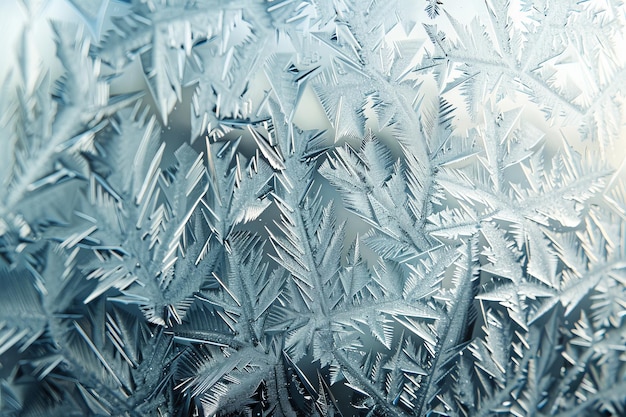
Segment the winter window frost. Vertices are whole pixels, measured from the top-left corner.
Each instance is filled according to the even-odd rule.
[[[1,69],[0,134],[0,415],[5,416],[488,416],[493,415],[626,416],[626,190],[623,170],[626,153],[626,6],[620,1],[482,1],[232,0],[10,0],[0,6],[6,37]]]

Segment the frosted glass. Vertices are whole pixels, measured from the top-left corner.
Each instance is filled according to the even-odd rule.
[[[626,191],[623,168],[626,155],[626,7],[622,1],[483,1],[232,0],[9,0],[0,5],[5,50],[0,69],[0,416],[492,416],[626,416]]]

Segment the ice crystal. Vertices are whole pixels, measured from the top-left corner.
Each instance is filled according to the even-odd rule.
[[[488,1],[459,6],[450,1],[251,0],[25,0],[11,13],[20,18],[0,102],[0,415],[4,416],[353,416],[626,415],[626,216],[625,155],[626,7],[621,1]],[[46,56],[48,37],[54,38],[56,58]]]

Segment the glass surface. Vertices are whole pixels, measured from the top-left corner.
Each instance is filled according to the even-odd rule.
[[[493,415],[626,416],[626,192],[624,172],[626,153],[626,7],[622,1],[490,1],[232,0],[8,0],[0,3],[4,50],[0,62],[0,416],[489,416]]]

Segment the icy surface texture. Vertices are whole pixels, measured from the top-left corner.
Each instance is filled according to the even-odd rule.
[[[623,416],[626,412],[626,193],[623,164],[626,146],[626,9],[622,1],[476,1],[461,8],[450,1],[272,0],[22,0],[23,27],[14,38],[15,61],[5,79],[0,107],[0,416],[488,416],[492,415]],[[74,24],[49,15],[53,6],[73,17]],[[41,33],[55,44],[42,48]]]

